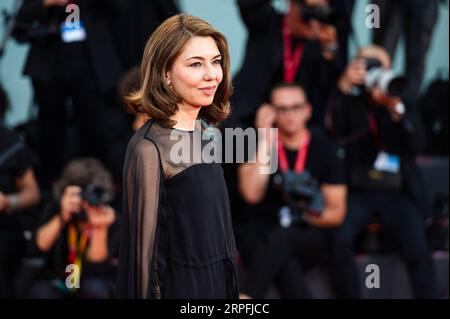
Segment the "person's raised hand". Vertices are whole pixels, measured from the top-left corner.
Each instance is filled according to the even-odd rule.
[[[266,104],[261,105],[257,111],[255,119],[255,127],[258,128],[264,128],[268,129],[272,128],[275,122],[276,118],[276,112],[273,106],[269,104],[265,103]]]
[[[364,60],[360,59],[356,59],[349,63],[339,80],[338,85],[340,90],[345,93],[349,93],[353,86],[363,85],[367,74],[366,64]]]
[[[60,214],[63,221],[65,223],[69,222],[73,214],[78,214],[81,210],[81,195],[82,189],[78,186],[67,186],[65,189],[60,201]]]
[[[95,229],[107,229],[114,223],[115,219],[115,212],[113,208],[109,206],[94,206],[84,201],[82,206],[86,213],[88,217],[88,221],[91,226]]]

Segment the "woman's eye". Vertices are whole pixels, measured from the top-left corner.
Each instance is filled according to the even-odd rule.
[[[201,63],[200,62],[196,62],[190,65],[192,67],[200,67],[201,65]]]
[[[221,64],[221,60],[216,60],[212,62],[214,63],[212,64],[219,64],[220,65]]]

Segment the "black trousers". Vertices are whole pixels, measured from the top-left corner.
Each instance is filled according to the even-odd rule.
[[[40,168],[39,178],[42,186],[47,189],[55,179],[59,178],[67,158],[68,149],[74,148],[74,140],[70,140],[67,135],[69,102],[71,102],[75,123],[79,130],[81,141],[77,156],[92,156],[105,161],[109,143],[105,141],[106,132],[103,124],[106,114],[105,100],[104,93],[99,90],[92,74],[87,73],[67,78],[58,78],[49,82],[33,81],[33,86],[36,100],[39,107],[38,119],[39,131],[39,142]]]
[[[380,28],[374,30],[374,43],[381,45],[386,49],[393,59],[399,42],[400,36],[403,35],[406,43],[406,58],[405,56],[406,75],[408,82],[408,92],[413,96],[419,93],[424,74],[426,58],[438,14],[438,0],[375,0],[374,3],[380,7]]]
[[[263,298],[270,285],[275,283],[280,293],[282,298],[291,298],[295,299],[312,298],[304,281],[303,271],[307,268],[324,262],[329,251],[328,233],[324,230],[307,226],[293,226],[289,228],[273,227],[257,222],[240,228],[238,237],[238,247],[246,267],[244,283],[240,291],[254,298]]]
[[[351,192],[348,199],[348,209],[346,218],[343,225],[334,233],[334,237],[331,242],[333,246],[333,268],[339,296],[343,298],[361,298],[361,283],[358,273],[353,250],[356,237],[360,232],[373,218],[376,213],[387,234],[405,263],[409,272],[410,282],[416,298],[438,298],[436,274],[431,256],[427,245],[423,218],[410,199],[405,194]],[[379,269],[382,277],[383,269]]]

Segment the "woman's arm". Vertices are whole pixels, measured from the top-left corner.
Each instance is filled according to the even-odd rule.
[[[153,267],[150,263],[153,258],[153,249],[155,242],[155,236],[159,202],[161,172],[159,155],[157,146],[147,139],[142,139],[127,151],[124,167],[124,208],[121,221],[121,240],[120,255],[117,280],[117,297],[122,298],[145,298],[149,295],[153,295],[154,291],[149,293],[148,283],[155,283]]]

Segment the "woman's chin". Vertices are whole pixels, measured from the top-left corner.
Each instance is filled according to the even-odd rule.
[[[197,104],[198,105],[201,107],[207,107],[211,105],[213,103],[214,99],[201,99],[203,100],[199,100]]]

